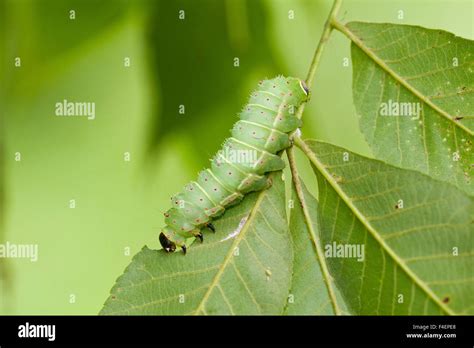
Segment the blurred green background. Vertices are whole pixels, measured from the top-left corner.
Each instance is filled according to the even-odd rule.
[[[247,97],[259,79],[280,74],[304,78],[332,1],[317,0],[177,0],[137,1],[115,0],[102,1],[82,0],[0,0],[0,43],[1,47],[0,96],[0,243],[39,244],[38,262],[22,259],[1,259],[1,314],[97,314],[116,279],[137,252],[146,244],[151,248],[158,248],[157,233],[163,222],[161,212],[168,208],[169,197],[195,176],[226,137]],[[368,156],[370,152],[359,131],[351,97],[351,66],[343,67],[343,59],[350,56],[348,40],[335,31],[325,50],[312,91],[312,99],[304,114],[303,136],[328,141]],[[473,2],[469,0],[346,1],[338,15],[344,22],[355,20],[412,24],[447,30],[467,38],[473,39]],[[55,104],[64,100],[96,103],[96,120],[79,117],[55,117]],[[314,193],[316,187],[308,167],[301,157],[305,177]],[[185,105],[185,114],[178,113],[179,105]],[[74,209],[68,207],[71,199],[77,201]],[[21,58],[21,67],[15,67],[16,57]],[[21,152],[21,161],[15,161],[16,152]],[[123,160],[126,152],[130,153],[130,161]],[[70,19],[70,10],[75,10],[75,19]],[[184,10],[184,20],[179,19],[180,10]],[[401,9],[405,18],[398,18]],[[237,56],[239,67],[233,65]],[[130,67],[124,64],[129,57]]]

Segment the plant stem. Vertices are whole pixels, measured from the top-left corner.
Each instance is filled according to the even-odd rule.
[[[312,89],[311,88],[323,51],[329,38],[333,28],[332,24],[336,17],[338,12],[341,5],[342,0],[335,0],[329,14],[324,26],[322,35],[317,46],[313,56],[307,76],[305,81],[308,88]],[[301,118],[306,104],[302,104],[298,109],[296,115],[299,118]]]
[[[332,23],[336,16],[338,12],[341,5],[341,0],[335,0],[331,9],[327,20],[326,21],[321,38],[316,49],[306,78],[306,82],[309,88],[311,86],[314,79],[315,74],[324,49],[329,38],[333,28]]]
[[[317,221],[313,221],[312,217],[308,209],[308,207],[298,172],[294,155],[294,150],[291,146],[287,151],[288,158],[292,175],[292,179],[295,187],[296,194],[301,206],[307,228],[314,245],[316,255],[318,262],[333,308],[335,315],[342,315],[341,309],[339,308],[333,286],[333,280],[328,269],[327,263],[324,258],[323,251],[318,234],[318,231],[315,231],[315,226],[317,226]]]

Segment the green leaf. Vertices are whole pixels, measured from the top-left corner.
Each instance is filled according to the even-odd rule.
[[[432,30],[416,26],[352,22],[345,26],[338,26],[352,41],[353,81],[353,99],[360,118],[360,128],[372,149],[376,157],[395,165],[424,172],[436,178],[455,184],[467,193],[474,194],[474,187],[471,177],[471,166],[474,161],[473,147],[474,109],[474,42],[441,30]],[[397,114],[396,108],[404,109],[403,116],[387,116]]]
[[[351,312],[359,314],[474,314],[474,258],[473,225],[474,199],[452,185],[434,179],[419,172],[398,168],[376,160],[366,158],[335,146],[314,141],[304,142],[297,137],[296,142],[308,156],[318,177],[319,198],[320,233],[330,271]],[[345,257],[329,257],[328,249],[334,249],[334,242],[337,249],[346,245],[365,246],[362,262],[346,253]]]
[[[241,204],[226,211],[223,217],[215,221],[216,234],[206,233],[203,245],[196,242],[190,247],[186,256],[179,253],[169,255],[160,250],[151,250],[146,247],[135,256],[123,275],[119,278],[101,312],[106,315],[117,314],[167,315],[186,314],[281,314],[287,301],[290,284],[292,261],[291,244],[286,217],[284,184],[281,178],[281,172],[275,172],[272,176],[274,184],[270,189],[248,195]]]
[[[290,228],[293,245],[294,260],[293,267],[292,281],[289,299],[285,314],[292,315],[328,315],[341,314],[346,311],[345,306],[328,271],[322,250],[319,237],[318,214],[317,216],[318,206],[316,199],[310,194],[298,175],[293,173],[293,196],[294,206],[291,211]]]

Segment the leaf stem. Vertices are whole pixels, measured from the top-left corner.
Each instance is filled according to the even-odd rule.
[[[341,315],[342,313],[338,305],[335,293],[333,287],[333,279],[329,272],[328,267],[323,255],[323,251],[318,234],[318,231],[315,231],[314,227],[318,222],[313,221],[309,211],[308,212],[308,207],[298,172],[294,155],[294,150],[291,146],[287,151],[290,169],[292,174],[292,179],[295,186],[296,193],[302,209],[306,225],[316,250],[315,250],[318,261],[331,302],[335,315]]]

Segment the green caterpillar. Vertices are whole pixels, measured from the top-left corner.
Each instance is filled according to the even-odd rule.
[[[211,161],[211,167],[200,172],[197,180],[186,185],[183,192],[179,193],[171,198],[173,207],[164,213],[166,225],[158,236],[164,251],[173,252],[179,247],[186,254],[186,243],[187,238],[196,237],[203,241],[202,229],[206,227],[215,232],[211,220],[223,214],[226,208],[239,203],[248,192],[264,190],[268,185],[267,173],[285,168],[285,163],[277,153],[290,146],[289,134],[301,126],[301,120],[295,116],[297,108],[309,98],[309,90],[303,81],[297,78],[280,76],[270,80],[261,81],[256,91],[252,93],[249,102],[240,114],[240,120],[236,122],[232,130],[232,136],[225,141],[221,149]]]

